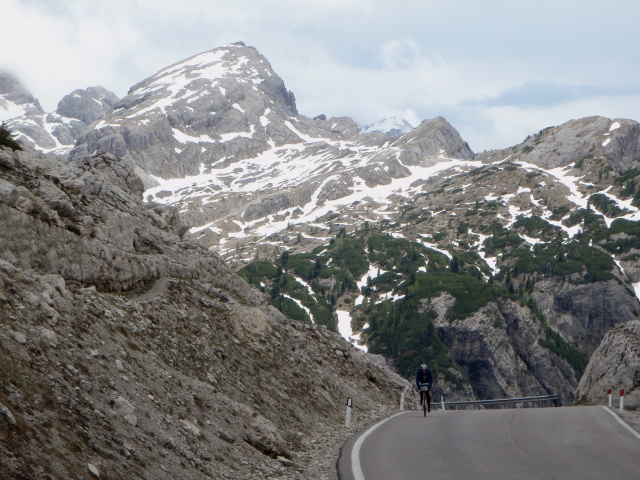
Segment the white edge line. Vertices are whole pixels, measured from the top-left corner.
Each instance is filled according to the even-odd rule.
[[[360,436],[354,445],[352,449],[351,456],[352,470],[355,480],[365,480],[364,474],[361,469],[360,460],[359,453],[360,455],[360,449],[365,439],[374,431],[381,425],[397,416],[401,415],[408,412],[400,412],[379,422],[368,429],[365,433]]]
[[[639,433],[618,416],[615,412],[611,411],[608,407],[604,406],[601,407],[604,409],[609,413],[622,425],[629,431],[637,438],[640,439],[640,433]]]

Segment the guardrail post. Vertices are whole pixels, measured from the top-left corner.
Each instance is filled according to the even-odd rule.
[[[405,386],[405,388],[401,394],[400,401],[400,411],[404,411],[405,393],[407,388]]]
[[[619,412],[622,413],[624,408],[624,389],[621,389],[620,392],[620,399],[619,408]]]
[[[351,415],[352,403],[352,398],[348,397],[347,401],[347,405],[345,423],[345,427],[349,428],[350,426]]]
[[[608,392],[608,407],[611,408],[612,408],[612,389],[609,389]]]
[[[441,407],[442,411],[445,411],[445,403],[442,396],[441,397]]]

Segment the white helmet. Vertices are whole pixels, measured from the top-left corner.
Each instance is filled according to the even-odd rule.
[[[421,367],[421,369],[427,369],[427,365],[426,364],[422,364]]]

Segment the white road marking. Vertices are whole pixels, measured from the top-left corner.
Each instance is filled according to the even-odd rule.
[[[640,433],[639,433],[634,429],[630,426],[615,413],[605,406],[601,406],[609,413],[622,425],[629,431],[637,438],[640,439]]]
[[[365,480],[364,474],[361,469],[360,459],[359,455],[362,444],[367,437],[381,425],[397,416],[401,415],[408,412],[400,412],[379,422],[371,427],[362,435],[358,439],[354,445],[352,449],[351,460],[352,466],[352,470],[355,480]]]

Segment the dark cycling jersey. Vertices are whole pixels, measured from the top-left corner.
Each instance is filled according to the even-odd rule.
[[[423,372],[421,368],[417,373],[416,378],[416,384],[419,390],[421,384],[428,384],[429,388],[431,388],[433,381],[432,375],[429,369]]]

